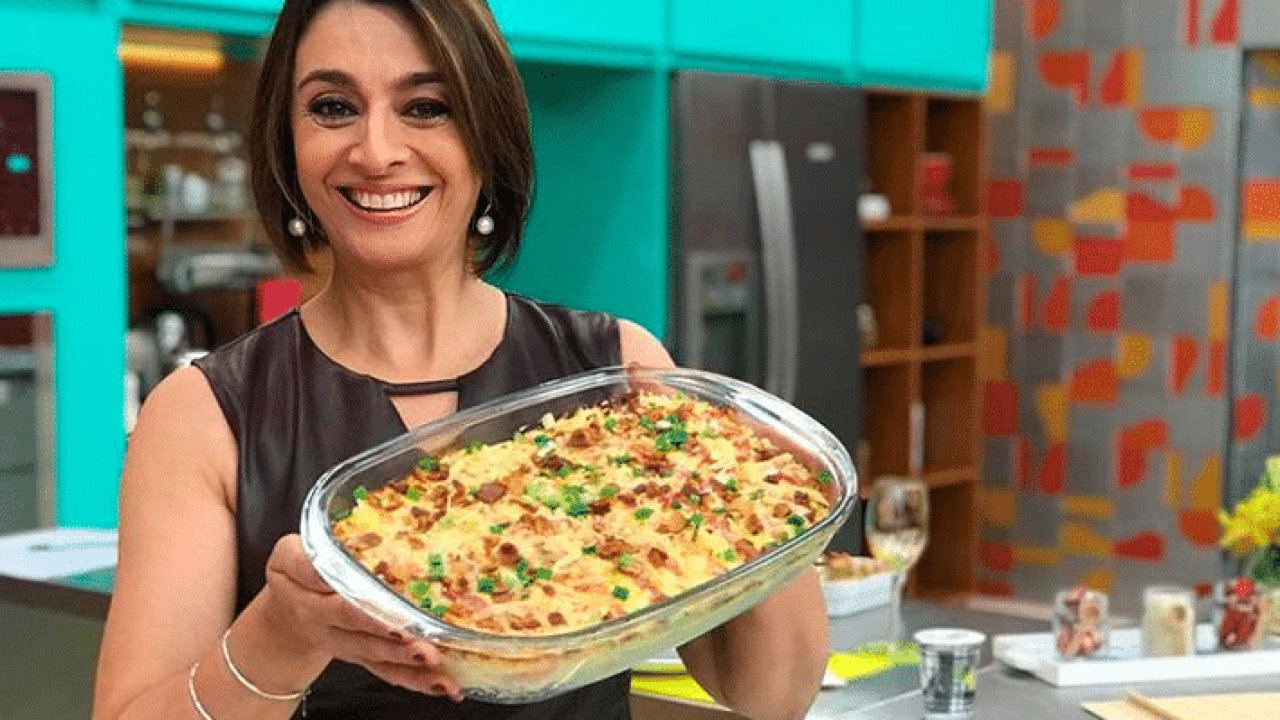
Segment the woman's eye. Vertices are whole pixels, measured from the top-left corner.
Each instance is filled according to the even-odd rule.
[[[307,112],[321,121],[338,121],[356,115],[356,109],[348,102],[335,98],[318,98],[307,106]]]
[[[428,99],[412,101],[405,109],[405,114],[414,119],[430,121],[446,117],[451,113],[449,108],[443,101]]]

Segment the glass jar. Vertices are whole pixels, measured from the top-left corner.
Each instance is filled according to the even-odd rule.
[[[1056,593],[1052,618],[1052,630],[1057,658],[1064,660],[1095,657],[1104,654],[1109,642],[1109,599],[1107,595],[1080,585]]]
[[[1191,590],[1176,586],[1150,586],[1144,589],[1143,598],[1142,650],[1145,657],[1187,656],[1195,654],[1195,629],[1196,621],[1194,596]]]
[[[1246,576],[1234,580],[1218,582],[1214,586],[1213,609],[1213,625],[1219,650],[1247,650],[1256,649],[1266,635],[1268,621],[1270,617],[1270,594]]]

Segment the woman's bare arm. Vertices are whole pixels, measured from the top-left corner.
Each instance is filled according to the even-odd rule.
[[[240,684],[229,671],[218,643],[229,626],[228,648],[238,669],[259,688],[278,695],[305,688],[335,656],[362,664],[388,681],[425,692],[460,697],[456,683],[441,672],[438,651],[428,643],[401,638],[338,596],[314,572],[295,534],[281,539],[268,562],[266,587],[238,617],[234,617],[236,570],[235,521],[236,442],[202,373],[190,367],[170,375],[149,397],[130,442],[120,494],[120,561],[100,655],[94,705],[94,720],[199,718],[189,691],[191,667],[199,662],[195,685],[202,704],[218,720],[289,718],[297,703],[262,699]]]

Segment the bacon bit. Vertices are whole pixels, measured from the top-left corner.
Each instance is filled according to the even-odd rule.
[[[406,541],[410,548],[416,550],[422,550],[426,548],[425,542],[415,535],[407,537]]]
[[[751,543],[744,539],[740,539],[735,542],[734,547],[736,551],[745,561],[750,560],[759,555],[760,551]]]
[[[792,513],[792,509],[787,505],[783,503],[778,503],[773,507],[772,514],[773,518],[784,518],[789,517]]]
[[[567,441],[568,446],[574,448],[587,448],[592,446],[599,437],[593,439],[588,431],[584,429],[577,429],[572,432]],[[599,428],[592,426],[591,429],[599,433]]]
[[[383,540],[382,536],[378,533],[374,532],[370,532],[358,536],[353,544],[356,551],[368,550],[379,545]]]
[[[492,554],[497,546],[501,542],[500,538],[493,535],[484,535],[481,539],[483,548],[486,554]]]
[[[692,403],[686,402],[679,405],[675,410],[674,414],[683,421],[687,421],[692,415],[693,408]]]
[[[535,460],[535,465],[542,469],[552,472],[558,472],[561,468],[569,466],[569,463],[563,458],[553,452],[545,457]]]
[[[541,536],[546,536],[552,534],[554,527],[549,519],[533,512],[527,512],[518,519],[515,524],[516,528],[527,530],[533,534]]]
[[[753,534],[759,534],[763,532],[764,528],[762,520],[753,511],[746,516],[746,525],[749,532]]]
[[[507,487],[500,482],[490,482],[482,485],[479,489],[476,496],[478,500],[487,504],[492,504],[501,498],[507,493]]]
[[[669,512],[657,526],[657,530],[662,533],[669,534],[675,534],[680,532],[687,526],[687,521],[685,517],[677,512]]]
[[[628,492],[622,492],[617,495],[615,499],[624,506],[629,507],[635,507],[638,502],[636,496]]]
[[[589,504],[589,508],[592,515],[604,515],[609,512],[610,504],[609,500],[601,498]]]
[[[634,553],[637,549],[637,547],[619,538],[614,537],[610,537],[597,545],[597,555],[601,558],[607,560],[615,559],[625,553]]]
[[[653,567],[658,568],[664,567],[669,559],[669,555],[663,549],[656,547],[651,547],[646,555],[649,562]]]
[[[547,597],[554,597],[556,594],[555,587],[551,585],[541,585],[542,590]]]
[[[384,560],[382,560],[375,565],[373,572],[378,575],[383,575],[389,572],[390,566],[388,562]]]
[[[549,623],[554,627],[562,626],[566,624],[566,620],[562,613],[558,611],[553,611],[548,616]]]
[[[518,548],[510,542],[504,542],[497,547],[496,553],[498,561],[507,566],[513,566],[520,560],[520,553]]]
[[[670,469],[671,465],[670,457],[664,454],[643,450],[639,452],[639,458],[641,465],[646,471],[658,473]]]
[[[461,483],[454,479],[451,483],[452,492],[450,499],[452,502],[461,504],[465,502],[467,498],[467,488]]]
[[[485,617],[474,620],[474,623],[477,627],[497,633],[501,633],[504,629],[496,618],[492,617]]]
[[[406,476],[395,481],[389,484],[390,487],[401,494],[407,493],[409,486],[408,477]]]
[[[754,449],[754,459],[757,461],[768,461],[780,454],[777,449],[770,447],[758,447]]]

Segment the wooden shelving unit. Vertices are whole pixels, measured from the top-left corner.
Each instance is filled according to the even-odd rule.
[[[864,496],[880,475],[920,476],[931,489],[931,536],[928,549],[914,572],[908,591],[917,596],[949,596],[972,591],[977,554],[976,491],[980,466],[976,369],[978,325],[984,311],[979,264],[988,226],[982,192],[986,136],[980,98],[909,91],[871,90],[868,95],[869,169],[873,188],[887,197],[893,214],[885,220],[866,226],[866,300],[876,317],[877,343],[862,351],[866,395],[865,446],[859,454],[863,457]],[[937,203],[926,202],[921,162],[941,153],[951,160],[951,174],[946,190],[954,209],[930,213]]]

